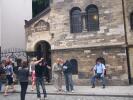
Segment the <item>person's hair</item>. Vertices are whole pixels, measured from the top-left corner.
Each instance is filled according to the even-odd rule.
[[[9,60],[7,60],[6,63],[6,65],[10,65],[12,62]]]
[[[23,61],[22,64],[22,65],[23,68],[27,67],[28,64],[27,61]]]
[[[33,61],[37,61],[37,58],[35,57],[31,60]]]

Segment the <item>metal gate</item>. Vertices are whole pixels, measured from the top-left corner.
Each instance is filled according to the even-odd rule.
[[[8,56],[9,57],[10,57],[12,61],[13,61],[17,63],[17,62],[19,59],[23,60],[28,61],[29,58],[28,57],[27,52],[22,49],[17,49],[19,48],[15,49],[17,48],[10,48],[12,49],[2,50],[1,52],[0,61],[6,60]]]

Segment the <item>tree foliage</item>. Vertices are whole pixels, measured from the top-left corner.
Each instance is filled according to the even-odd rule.
[[[50,0],[32,0],[32,7],[33,17],[34,17],[45,9],[49,6]]]

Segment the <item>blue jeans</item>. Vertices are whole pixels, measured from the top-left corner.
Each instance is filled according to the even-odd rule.
[[[47,95],[45,87],[44,78],[42,77],[36,77],[36,85],[37,93],[37,97],[40,98],[41,97],[40,90],[40,84],[41,86],[43,91],[44,97],[44,98],[48,96]]]
[[[99,79],[103,80],[102,81],[102,83],[105,87],[105,78],[100,76],[102,75],[102,73],[98,73],[94,76],[93,76],[91,81],[92,85],[95,85],[95,82],[96,78]]]
[[[70,91],[74,90],[73,86],[72,73],[64,73],[65,81],[66,86],[66,90],[68,91],[72,90]]]

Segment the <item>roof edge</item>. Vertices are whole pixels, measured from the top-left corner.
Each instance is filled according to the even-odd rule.
[[[49,7],[47,8],[41,12],[36,16],[34,17],[30,20],[29,21],[25,20],[25,28],[27,28],[28,27],[40,18],[50,12],[51,8]]]

